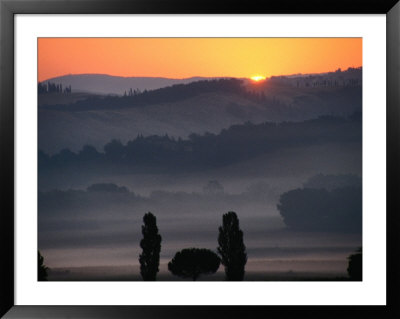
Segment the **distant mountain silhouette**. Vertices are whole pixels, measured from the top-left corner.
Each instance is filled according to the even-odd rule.
[[[81,93],[81,92],[106,95],[122,95],[130,90],[138,89],[141,91],[148,90],[152,90],[177,84],[187,84],[195,81],[225,78],[227,77],[192,77],[180,79],[160,77],[127,77],[115,76],[104,74],[70,74],[52,78],[40,82],[44,84],[51,83],[61,84],[63,88],[71,86],[73,92]],[[333,86],[360,85],[362,81],[362,67],[357,68],[350,68],[343,71],[339,69],[334,72],[319,73],[311,74],[300,74],[273,76],[267,79],[276,82],[284,83],[293,86],[305,87],[322,86]],[[240,80],[245,80],[250,83],[253,81],[244,77]]]
[[[201,80],[209,79],[211,78],[198,77],[194,77],[182,79],[175,79],[159,77],[126,77],[114,76],[103,74],[78,74],[76,75],[66,75],[45,80],[41,83],[46,83],[50,82],[60,84],[64,87],[71,86],[73,92],[81,92],[108,95],[122,95],[132,89],[138,89],[141,91],[148,90],[152,90],[176,84],[185,84]]]

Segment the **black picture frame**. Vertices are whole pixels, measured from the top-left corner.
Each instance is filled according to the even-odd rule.
[[[305,317],[342,318],[365,316],[376,318],[400,318],[399,271],[399,251],[396,245],[400,242],[398,187],[399,179],[400,95],[400,69],[399,65],[400,49],[400,3],[396,0],[293,0],[267,1],[255,3],[250,0],[236,3],[216,1],[139,0],[135,1],[121,0],[54,0],[50,1],[30,0],[0,0],[1,45],[0,86],[0,130],[1,206],[0,235],[2,247],[1,253],[0,292],[0,315],[6,318],[166,318],[204,318],[208,317],[229,318],[252,318]],[[160,14],[227,14],[231,13],[260,14],[297,14],[302,13],[325,14],[385,14],[387,23],[386,45],[387,55],[387,130],[386,135],[387,155],[387,306],[381,306],[22,306],[14,304],[14,155],[14,14],[45,14],[113,14],[128,13],[143,14],[147,13]]]

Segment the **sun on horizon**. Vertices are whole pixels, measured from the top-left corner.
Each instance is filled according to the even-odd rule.
[[[256,82],[262,81],[266,79],[266,77],[261,75],[254,75],[256,76],[251,76],[250,79]]]
[[[250,78],[255,81],[260,81],[264,78],[255,78],[259,76],[269,77],[272,75],[320,73],[339,68],[344,69],[356,65],[362,65],[362,38],[38,38],[38,82],[68,74],[106,74],[124,77],[131,77],[139,74],[145,77],[188,78],[193,74],[203,77],[221,76],[243,78]],[[259,70],[268,70],[268,73],[258,74]]]

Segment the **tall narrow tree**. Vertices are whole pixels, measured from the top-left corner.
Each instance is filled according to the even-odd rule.
[[[158,228],[156,222],[156,217],[149,211],[143,218],[144,225],[142,226],[142,230],[143,238],[140,243],[141,249],[142,247],[142,252],[139,257],[140,267],[140,272],[143,280],[148,281],[156,281],[156,276],[159,270],[159,265],[161,245],[161,237],[158,232]]]
[[[225,268],[226,279],[230,281],[239,281],[243,280],[245,272],[245,266],[247,259],[246,248],[243,241],[243,233],[239,227],[239,221],[235,212],[229,212],[223,215],[223,223],[219,230],[218,242],[219,244],[218,251],[221,257],[221,261]]]
[[[39,250],[38,253],[38,281],[47,281],[48,273],[49,268],[44,264],[44,258],[41,254]]]

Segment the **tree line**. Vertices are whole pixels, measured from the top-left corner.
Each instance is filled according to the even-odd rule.
[[[46,109],[72,111],[82,111],[93,110],[126,108],[163,103],[171,103],[194,97],[202,94],[213,93],[229,93],[241,96],[255,102],[266,102],[267,98],[263,92],[248,91],[244,85],[242,80],[232,78],[230,79],[221,79],[197,81],[185,84],[178,84],[153,90],[133,90],[132,88],[122,96],[109,95],[100,97],[96,96],[89,97],[86,99],[77,101],[68,105],[57,105],[45,106]]]
[[[348,143],[361,141],[362,134],[361,119],[361,114],[356,113],[347,118],[331,116],[322,116],[316,119],[299,122],[289,122],[277,123],[269,122],[258,124],[247,123],[238,125],[233,125],[217,134],[210,133],[198,134],[191,134],[187,139],[175,138],[167,135],[161,136],[156,135],[144,137],[140,135],[124,144],[118,140],[113,140],[104,146],[104,152],[99,152],[94,146],[86,145],[79,151],[75,153],[66,148],[51,156],[39,150],[38,164],[40,169],[81,168],[87,166],[96,167],[96,165],[121,169],[131,169],[137,167],[155,167],[161,170],[170,170],[186,168],[191,170],[218,167],[253,158],[259,155],[287,147],[311,146],[326,143]]]
[[[62,93],[69,94],[72,92],[71,85],[64,87],[64,90],[61,83],[59,84],[54,83],[50,82],[44,83],[39,82],[38,85],[38,94],[57,93]]]

